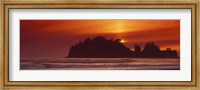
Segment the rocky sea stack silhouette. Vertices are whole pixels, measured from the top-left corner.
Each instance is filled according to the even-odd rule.
[[[116,40],[110,39],[111,40],[104,38],[106,37],[98,36],[94,38],[93,39],[89,38],[84,39],[84,41],[81,41],[77,44],[70,47],[69,53],[67,57],[80,58],[178,58],[178,55],[176,50],[172,50],[169,48],[168,48],[165,50],[160,50],[159,47],[152,42],[146,43],[143,49],[143,51],[140,45],[136,44],[135,43],[135,47],[134,51],[131,50],[123,45],[123,43],[119,42],[122,40],[120,39],[114,39]]]

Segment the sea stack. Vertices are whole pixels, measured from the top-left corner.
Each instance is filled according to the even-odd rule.
[[[68,57],[74,57],[91,58],[121,58],[132,57],[134,52],[130,50],[130,49],[126,47],[121,43],[120,44],[120,39],[110,40],[109,40],[104,37],[98,36],[92,39],[88,38],[86,38],[82,43],[82,41],[75,45],[74,45],[71,47],[69,52]]]
[[[125,46],[121,41],[121,39],[105,39],[107,38],[100,36],[98,36],[92,39],[90,38],[83,39],[85,40],[79,42],[79,43],[72,46],[71,47],[69,51],[69,53],[67,57],[80,58],[178,58],[178,55],[176,50],[172,50],[169,48],[168,48],[165,50],[160,50],[159,46],[155,45],[153,42],[149,42],[145,44],[143,48],[138,44],[135,44],[135,46],[134,51],[133,51]]]

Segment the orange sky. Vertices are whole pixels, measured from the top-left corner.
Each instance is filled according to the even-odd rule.
[[[154,42],[158,45],[159,45],[162,50],[164,50],[169,47],[169,48],[177,50],[179,54],[180,52],[180,20],[20,20],[20,56],[23,57],[64,57],[68,55],[69,48],[73,45],[77,43],[81,40],[88,37],[103,36],[109,39],[114,38],[112,39],[118,38],[123,40],[124,45],[128,47],[129,48],[133,48],[134,44],[137,43],[142,45],[143,47],[146,42]]]

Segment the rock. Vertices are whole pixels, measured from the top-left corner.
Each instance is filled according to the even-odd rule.
[[[126,47],[120,42],[121,40],[122,39],[118,39],[112,40],[114,39],[109,40],[104,37],[100,36],[98,36],[92,39],[88,38],[84,39],[86,40],[81,41],[77,44],[70,47],[69,53],[67,57],[80,58],[178,58],[178,54],[177,54],[176,50],[172,50],[169,48],[166,49],[168,50],[161,51],[157,45],[156,45],[152,42],[146,43],[143,50],[141,50],[141,46],[137,44],[135,44],[135,51],[133,51]]]

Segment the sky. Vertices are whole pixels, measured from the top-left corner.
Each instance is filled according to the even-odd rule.
[[[143,47],[145,43],[149,42],[153,42],[160,47],[161,50],[166,50],[166,48],[170,48],[174,50],[177,50],[178,54],[180,54],[180,20],[20,20],[20,56],[23,57],[64,57],[68,55],[69,50],[71,46],[88,37],[93,38],[97,36],[103,36],[107,38],[108,39],[121,39],[123,44],[127,47],[133,50],[134,46],[135,43],[139,44]]]

